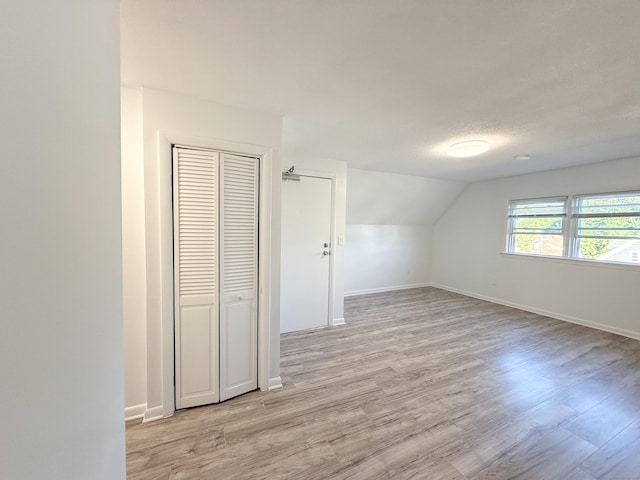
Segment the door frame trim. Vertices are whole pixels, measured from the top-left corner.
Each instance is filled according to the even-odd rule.
[[[271,285],[271,260],[272,174],[273,152],[271,147],[234,142],[213,138],[190,136],[172,132],[157,131],[157,169],[159,173],[159,212],[160,234],[160,274],[161,298],[160,319],[147,318],[147,328],[159,333],[161,360],[161,389],[162,417],[172,416],[175,411],[174,363],[174,312],[173,259],[172,148],[173,144],[237,153],[254,156],[259,159],[259,187],[258,302],[257,308],[258,318],[258,388],[264,391],[269,389],[269,369],[271,324],[270,311]]]
[[[330,244],[331,252],[329,266],[329,293],[327,319],[326,326],[338,325],[334,322],[335,316],[334,306],[335,304],[335,271],[336,255],[333,253],[336,251],[337,241],[336,233],[337,229],[336,220],[337,194],[337,174],[330,172],[301,168],[300,169],[296,168],[296,173],[302,177],[311,177],[331,180],[331,196],[330,219]]]

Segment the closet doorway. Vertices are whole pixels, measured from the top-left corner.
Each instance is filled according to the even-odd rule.
[[[258,388],[258,236],[260,165],[259,158],[235,153],[179,146],[173,146],[173,218],[175,405],[177,409],[219,402]]]

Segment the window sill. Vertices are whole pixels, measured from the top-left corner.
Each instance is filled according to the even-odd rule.
[[[632,264],[615,262],[605,262],[585,259],[581,259],[561,257],[529,254],[506,252],[502,251],[500,254],[506,257],[516,258],[531,261],[539,261],[563,264],[572,264],[585,267],[591,267],[622,270],[640,272],[640,264],[636,265]]]

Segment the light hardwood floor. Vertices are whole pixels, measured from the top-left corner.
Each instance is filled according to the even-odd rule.
[[[130,421],[127,427],[127,460],[129,479],[145,480],[212,479],[505,479],[516,478],[549,480],[640,479],[640,342],[626,338],[432,288],[426,288],[348,298],[344,309],[348,325],[282,335],[282,390],[250,393],[223,403],[178,412],[171,418],[145,424]]]

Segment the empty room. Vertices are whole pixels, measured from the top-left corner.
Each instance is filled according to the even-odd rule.
[[[626,0],[322,0],[116,0],[57,2],[27,0],[6,4],[2,43],[6,52],[2,93],[6,230],[3,241],[3,403],[0,426],[0,478],[9,480],[362,479],[640,479],[640,63],[639,2]]]

